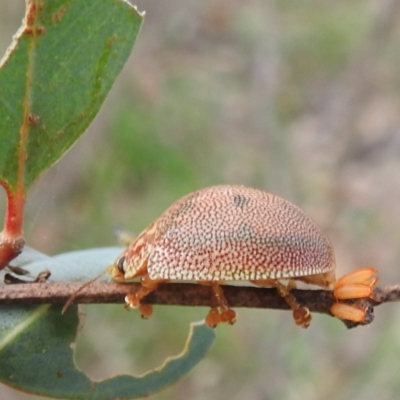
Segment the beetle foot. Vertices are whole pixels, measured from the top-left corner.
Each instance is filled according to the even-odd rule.
[[[126,305],[125,306],[126,309],[133,308],[139,308],[139,310],[143,319],[146,319],[153,314],[153,307],[149,304],[142,304],[141,300],[150,293],[154,291],[158,288],[159,281],[151,281],[147,274],[141,278],[141,285],[139,289],[133,294],[128,294],[125,298]]]
[[[204,322],[211,327],[214,328],[221,323],[228,323],[232,326],[236,320],[236,312],[232,310],[229,306],[219,282],[207,282],[201,281],[200,284],[211,287],[216,300],[217,307],[212,307],[209,312]],[[220,310],[219,312],[218,307]]]
[[[140,300],[137,296],[136,294],[130,294],[125,297],[125,308],[130,309],[128,308],[133,308],[135,309],[139,307],[140,305]]]
[[[142,319],[146,319],[150,317],[151,316],[153,312],[153,308],[152,305],[148,304],[141,304],[139,307],[139,309],[141,313],[141,317]]]
[[[283,297],[293,311],[293,317],[295,321],[296,325],[300,326],[304,328],[308,328],[310,324],[312,317],[310,312],[308,308],[300,305],[299,304],[294,296],[290,292],[291,289],[295,287],[295,283],[290,280],[285,284],[281,283],[279,280],[275,280],[275,285],[277,289],[279,294]]]
[[[236,322],[236,313],[234,310],[227,308],[229,309],[222,310],[221,313],[221,322],[226,322],[232,325]]]
[[[296,325],[300,326],[303,328],[308,328],[310,324],[312,317],[310,312],[308,308],[307,307],[299,306],[299,307],[293,310],[293,317],[295,321]]]
[[[228,323],[232,326],[236,321],[236,312],[230,309],[223,309],[219,312],[217,307],[212,307],[209,312],[205,319],[205,323],[212,328],[215,328],[218,324],[223,323]]]
[[[216,307],[212,307],[209,312],[205,319],[205,322],[209,327],[214,328],[220,323],[222,322],[221,317],[221,315]]]

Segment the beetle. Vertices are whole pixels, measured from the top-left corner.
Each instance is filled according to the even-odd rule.
[[[335,279],[335,259],[332,245],[316,224],[298,207],[286,200],[261,190],[242,186],[221,185],[206,188],[190,193],[176,202],[142,232],[117,259],[112,267],[111,275],[117,282],[126,282],[140,276],[141,287],[136,293],[127,295],[125,299],[128,307],[139,308],[144,318],[152,315],[152,305],[140,304],[143,297],[156,290],[160,284],[171,281],[195,281],[200,284],[210,286],[217,300],[218,307],[212,307],[205,320],[208,325],[214,327],[222,322],[234,323],[236,315],[225,299],[221,285],[234,281],[248,281],[259,286],[274,286],[291,307],[296,324],[303,327],[309,327],[311,316],[309,310],[298,303],[290,291],[300,281],[333,291],[336,301],[330,310],[333,315],[341,319],[362,323],[366,323],[367,310],[346,303],[342,300],[353,298],[373,297],[373,289],[378,279],[376,270],[372,268],[363,268],[346,275],[339,280]]]

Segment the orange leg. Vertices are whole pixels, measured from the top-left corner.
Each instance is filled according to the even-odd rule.
[[[303,306],[299,305],[295,297],[291,293],[290,295],[290,290],[296,288],[296,283],[293,279],[289,279],[284,283],[279,280],[270,278],[270,279],[259,280],[250,282],[256,285],[262,287],[275,286],[277,289],[279,294],[283,297],[290,307],[292,309],[293,315],[296,325],[307,328],[310,324],[312,317],[308,308]]]
[[[216,307],[212,307],[207,315],[205,319],[205,323],[212,328],[215,328],[218,324],[222,322],[221,316],[217,308]]]
[[[214,328],[220,323],[226,322],[230,324],[234,324],[236,320],[236,313],[230,308],[224,295],[221,287],[218,282],[198,282],[201,284],[207,286],[211,286],[214,294],[217,300],[218,305],[220,309],[220,313],[217,307],[212,307],[209,312],[205,319],[205,323],[211,327]]]
[[[300,306],[295,297],[291,293],[290,295],[290,290],[293,286],[294,282],[290,281],[287,286],[279,282],[279,280],[275,280],[275,285],[277,288],[278,292],[286,301],[291,308],[293,312],[293,317],[295,321],[296,325],[300,326],[306,329],[310,324],[312,317],[308,308],[303,306]]]
[[[133,294],[128,294],[125,298],[126,308],[139,308],[142,318],[146,319],[152,315],[153,311],[152,305],[148,304],[141,304],[141,300],[150,293],[156,290],[161,282],[166,282],[163,280],[153,280],[149,278],[148,274],[144,274],[141,279],[141,286],[138,291]]]
[[[373,293],[374,287],[378,281],[377,270],[373,268],[361,268],[342,277],[335,283],[333,293],[338,302],[333,305],[330,310],[333,315],[341,319],[361,323],[367,323],[371,322],[371,314],[368,308],[361,308],[354,305],[341,302],[340,300],[353,299],[368,297],[373,298]]]

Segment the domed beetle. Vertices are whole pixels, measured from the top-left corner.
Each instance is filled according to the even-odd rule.
[[[208,325],[214,327],[222,322],[234,323],[237,314],[229,307],[223,293],[222,284],[233,281],[248,281],[259,286],[274,286],[291,307],[296,324],[306,328],[310,325],[311,315],[307,307],[301,306],[290,292],[296,285],[297,280],[333,291],[336,301],[330,310],[333,315],[341,319],[361,323],[365,322],[367,311],[342,301],[351,298],[372,297],[374,287],[378,279],[376,270],[372,268],[362,268],[335,280],[335,260],[332,245],[316,224],[299,208],[286,200],[264,191],[242,186],[221,185],[205,188],[189,194],[177,201],[143,231],[116,260],[111,271],[112,277],[119,282],[127,282],[137,277],[141,278],[141,287],[136,293],[127,295],[125,299],[128,307],[139,308],[144,318],[152,315],[152,306],[140,302],[146,295],[156,290],[160,284],[171,281],[193,281],[211,287],[220,308],[212,307],[205,320]]]

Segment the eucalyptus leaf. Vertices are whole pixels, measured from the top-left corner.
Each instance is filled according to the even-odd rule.
[[[21,254],[11,264],[20,266],[29,271],[31,276],[35,277],[43,270],[48,269],[51,273],[50,281],[75,282],[84,282],[90,280],[104,272],[107,267],[113,264],[116,259],[123,251],[124,247],[114,247],[94,248],[67,252],[52,256],[48,256],[26,246]],[[106,275],[99,280],[109,281],[109,275]]]
[[[181,354],[165,361],[162,366],[140,377],[121,375],[98,382],[90,380],[74,363],[73,344],[76,339],[77,331],[83,322],[76,306],[71,306],[63,316],[61,312],[61,306],[47,305],[29,307],[0,305],[0,381],[19,390],[55,398],[82,400],[94,400],[127,399],[141,397],[162,389],[173,383],[189,372],[194,366],[202,360],[215,339],[215,332],[203,323],[192,324],[187,342]],[[53,256],[48,256],[26,246],[23,253],[12,263],[24,267],[33,276],[47,268],[52,272],[51,279],[57,281],[87,281],[104,271],[125,248],[117,247],[95,248],[68,252]]]
[[[107,94],[130,54],[142,23],[142,16],[124,0],[28,0],[26,16],[10,47],[0,63],[0,180],[6,182],[11,192],[15,192],[22,170],[24,175],[23,186],[26,191],[39,174],[54,163],[77,139],[85,130],[99,110]]]
[[[129,399],[144,396],[167,387],[187,373],[203,358],[215,339],[215,332],[204,324],[192,324],[190,333],[184,350],[176,357],[169,359],[159,368],[140,377],[135,377],[128,375],[121,375],[98,382],[90,380],[74,363],[73,344],[80,321],[77,306],[71,306],[63,316],[60,307],[44,305],[37,307],[0,306],[0,318],[2,327],[0,335],[0,381],[17,389],[36,394],[57,398],[79,400],[96,400]]]

